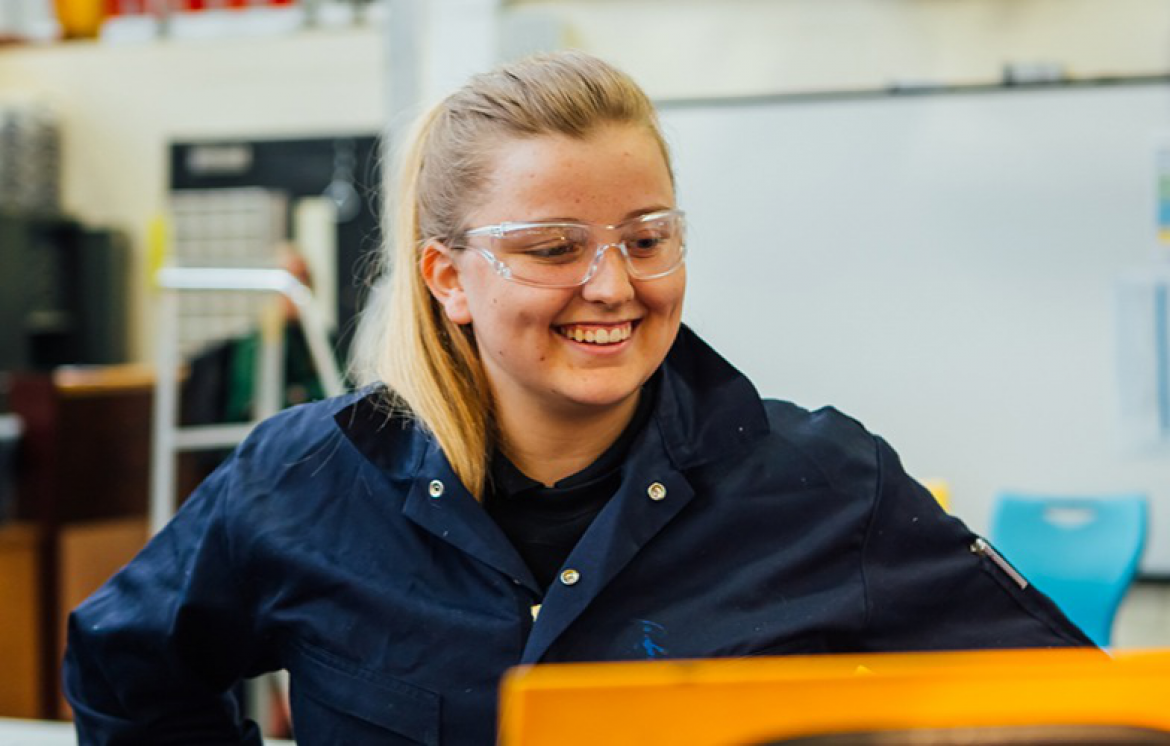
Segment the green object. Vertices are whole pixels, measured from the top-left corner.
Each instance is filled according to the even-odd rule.
[[[255,418],[254,410],[256,387],[256,376],[262,343],[260,331],[256,331],[234,342],[230,358],[229,381],[225,411],[225,420],[229,422],[246,422]],[[324,389],[315,369],[307,342],[299,324],[291,323],[284,327],[284,389],[281,406],[287,407],[324,398]]]

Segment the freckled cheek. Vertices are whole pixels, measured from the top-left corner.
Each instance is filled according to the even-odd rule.
[[[683,302],[685,286],[680,283],[672,283],[672,284],[644,290],[640,297],[641,302],[652,311],[670,317],[680,316]]]
[[[510,307],[517,326],[538,331],[549,329],[558,315],[564,308],[566,304],[559,302],[536,302],[530,298],[523,302],[517,302]]]

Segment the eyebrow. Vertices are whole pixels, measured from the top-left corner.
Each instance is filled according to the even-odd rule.
[[[646,215],[673,210],[675,208],[668,206],[653,206],[655,207],[641,208],[627,213],[617,224],[623,223]],[[549,217],[539,219],[520,221],[505,221],[516,223],[522,222],[535,223],[560,223],[591,224],[576,217]]]

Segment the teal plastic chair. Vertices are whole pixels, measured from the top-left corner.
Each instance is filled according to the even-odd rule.
[[[1004,493],[998,498],[992,522],[991,542],[1027,580],[1048,596],[1099,646],[1109,646],[1115,615],[1135,575],[1144,546],[1148,519],[1147,498],[1138,494],[1096,497],[1051,497]]]

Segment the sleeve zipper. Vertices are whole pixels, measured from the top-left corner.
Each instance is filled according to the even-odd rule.
[[[991,561],[1013,580],[1021,589],[1026,589],[1030,583],[1013,567],[983,538],[977,537],[970,547],[971,552],[981,557],[985,557]]]

